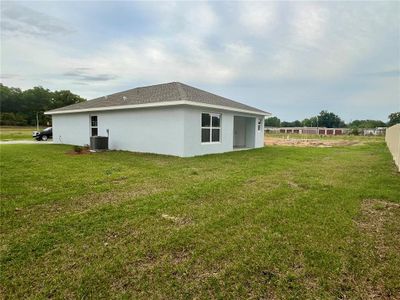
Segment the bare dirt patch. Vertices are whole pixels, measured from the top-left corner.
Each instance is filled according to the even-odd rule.
[[[311,139],[299,139],[283,138],[269,137],[265,137],[264,141],[266,145],[291,146],[300,147],[327,147],[346,146],[361,145],[360,141],[337,140],[333,140]]]
[[[69,150],[65,152],[65,154],[70,155],[80,155],[91,154],[90,150],[88,149],[83,149],[79,151],[76,151],[72,149],[73,150]]]
[[[170,221],[178,225],[187,225],[191,223],[191,221],[189,219],[180,217],[173,216],[166,214],[162,214],[161,217],[166,220]]]

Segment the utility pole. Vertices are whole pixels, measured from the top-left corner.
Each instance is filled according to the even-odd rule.
[[[38,111],[36,114],[36,119],[37,131],[39,131],[39,122]]]

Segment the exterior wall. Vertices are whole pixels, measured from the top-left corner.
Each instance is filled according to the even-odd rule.
[[[79,113],[75,114],[68,114],[54,115],[52,116],[53,138],[53,143],[62,144],[78,145],[82,145],[89,144],[89,118],[87,113]]]
[[[255,148],[259,148],[264,147],[264,139],[265,127],[264,129],[265,117],[263,116],[258,116],[261,122],[261,127],[259,131],[258,130],[256,125],[255,145]]]
[[[246,136],[253,136],[253,147],[264,147],[264,117],[221,110],[188,106],[173,106],[175,107],[152,108],[84,113],[57,114],[52,116],[53,120],[53,137],[54,143],[77,145],[90,144],[90,116],[98,116],[98,136],[109,136],[109,149],[114,150],[123,150],[173,155],[185,157],[206,154],[233,151],[233,134],[234,116],[242,116],[247,117],[250,124],[247,128]],[[201,144],[201,112],[221,113],[221,143]],[[257,130],[257,118],[261,119],[262,127],[260,131]]]
[[[247,134],[254,136],[254,147],[264,147],[264,130],[263,125],[265,117],[220,110],[205,108],[189,107],[189,106],[184,109],[184,157],[192,156],[233,151],[234,125],[234,116],[250,117],[249,122],[252,122],[252,132]],[[217,143],[201,143],[201,112],[216,113],[221,113],[221,142]],[[262,128],[258,133],[256,126],[256,117],[261,118]]]
[[[62,138],[60,143],[78,145],[90,144],[90,116],[95,114],[98,118],[98,136],[107,136],[107,128],[109,131],[109,149],[114,150],[123,150],[164,154],[170,155],[183,156],[183,108],[176,107],[174,108],[163,108],[141,109],[117,111],[105,111],[92,113],[53,115],[54,141],[60,135]]]
[[[386,129],[385,141],[386,141],[388,147],[399,170],[400,172],[400,124],[397,124]]]
[[[205,108],[185,107],[184,114],[184,156],[188,157],[193,156],[206,154],[227,152],[233,150],[233,116],[232,112],[223,111]],[[221,142],[217,143],[201,143],[201,112],[217,113],[221,113]]]
[[[181,156],[183,155],[183,107],[166,108],[137,109],[133,110],[113,111],[107,111],[95,114],[98,116],[99,135],[103,136],[107,136],[107,129],[109,129],[109,148],[113,150],[125,150],[139,152],[157,153],[162,154]]]

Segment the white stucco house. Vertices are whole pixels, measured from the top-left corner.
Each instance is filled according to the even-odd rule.
[[[187,157],[212,153],[218,153],[231,151],[242,148],[251,148],[264,147],[264,119],[269,113],[235,101],[177,82],[168,83],[136,88],[72,105],[52,110],[45,113],[52,116],[53,132],[53,142],[62,144],[83,145],[90,143],[90,137],[96,135],[109,137],[109,148],[113,150],[123,150],[163,154]]]

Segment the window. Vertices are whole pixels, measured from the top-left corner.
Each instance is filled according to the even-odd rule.
[[[201,118],[201,142],[204,143],[215,143],[220,142],[221,138],[221,114],[209,113],[202,113]]]
[[[98,120],[97,116],[91,116],[90,118],[91,132],[91,136],[97,136],[98,134]]]
[[[261,130],[261,119],[257,119],[257,129],[259,133]]]

